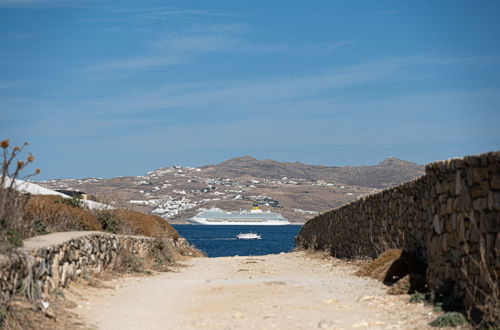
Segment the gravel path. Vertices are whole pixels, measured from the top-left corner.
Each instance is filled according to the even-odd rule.
[[[387,288],[375,280],[360,278],[352,275],[358,267],[335,259],[324,259],[313,257],[302,251],[284,254],[253,257],[199,258],[189,260],[186,267],[181,267],[178,271],[143,277],[127,277],[115,279],[106,283],[110,288],[72,287],[68,296],[77,302],[76,313],[89,324],[101,329],[314,329],[421,329],[430,328],[426,325],[437,316],[431,309],[420,304],[408,304],[408,296],[390,296],[385,294]]]

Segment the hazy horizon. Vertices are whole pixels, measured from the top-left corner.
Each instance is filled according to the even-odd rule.
[[[293,163],[297,162],[302,163],[307,165],[320,166],[334,167],[353,166],[373,166],[377,165],[385,160],[390,158],[394,158],[405,161],[412,162],[410,161],[389,156],[377,162],[370,164],[347,164],[343,165],[333,164],[322,164],[306,163],[299,160],[293,161],[282,161],[268,158],[264,159],[260,159],[249,155],[240,155],[215,163],[208,163],[195,165],[189,164],[182,164],[178,163],[166,164],[162,166],[156,168],[146,169],[143,172],[139,173],[121,175],[103,176],[70,177],[64,177],[42,178],[38,175],[30,179],[33,181],[44,181],[56,179],[72,179],[97,178],[107,178],[105,179],[121,176],[141,176],[149,172],[154,171],[161,168],[165,168],[173,166],[191,167],[196,168],[205,166],[210,165],[217,165],[226,161],[236,158],[246,157],[249,156],[255,158],[260,161],[269,160],[281,162]],[[423,166],[427,164],[421,164],[417,163],[415,164]]]

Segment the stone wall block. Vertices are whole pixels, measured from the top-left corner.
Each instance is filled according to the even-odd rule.
[[[473,175],[473,171],[472,168],[468,167],[467,167],[465,171],[466,171],[466,182],[467,186],[472,186],[474,183]]]
[[[494,192],[492,196],[493,200],[493,206],[492,204],[494,210],[499,211],[500,211],[500,192]]]
[[[495,266],[496,259],[500,259],[500,255],[497,253],[495,253],[495,242],[496,238],[495,235],[491,234],[487,234],[486,237],[485,248],[485,252],[488,264],[492,267],[496,267]]]
[[[461,191],[464,184],[462,180],[462,178],[461,171],[457,171],[455,177],[455,195],[459,195]]]
[[[38,261],[38,263],[35,270],[35,276],[38,278],[40,278],[46,275],[48,272],[46,260],[45,258],[40,258]]]
[[[49,253],[47,248],[41,248],[37,250],[35,255],[38,257],[40,257],[44,259],[47,258],[47,257]]]
[[[450,220],[451,228],[449,231],[449,232],[453,232],[457,230],[457,214],[455,211],[452,215]]]
[[[476,167],[472,169],[472,173],[473,183],[476,184],[480,184],[483,180],[488,178],[488,172],[487,168]]]
[[[472,260],[468,262],[468,269],[467,267],[468,272],[467,274],[469,278],[473,276],[473,275],[477,275],[480,274],[481,270],[479,264],[480,266],[480,258],[479,253],[476,252],[469,256],[469,259]],[[474,284],[474,281],[470,281],[473,282]]]
[[[484,212],[480,212],[479,217],[479,231],[482,233],[486,233],[487,231],[487,227],[488,217],[486,213]]]
[[[500,190],[500,174],[496,174],[498,175],[492,175],[489,181],[490,187],[491,189],[496,190]]]
[[[454,200],[456,199],[450,198],[446,201],[446,213],[451,215],[454,211]]]
[[[471,168],[480,166],[480,161],[479,157],[475,156],[465,156],[463,159],[466,166]]]
[[[455,167],[456,170],[461,169],[464,167],[464,163],[462,159],[458,158],[457,158],[453,160]]]
[[[493,234],[500,231],[500,212],[490,212],[489,214],[488,212],[487,231],[488,232]]]
[[[468,240],[472,243],[478,243],[480,238],[480,234],[477,228],[471,228],[470,230],[469,228]]]
[[[79,258],[79,250],[75,248],[68,251],[68,260],[73,262],[78,260]]]
[[[84,239],[83,242],[82,248],[85,254],[86,253],[87,255],[92,253],[92,246],[88,239]]]
[[[436,182],[435,187],[435,188],[437,195],[440,195],[444,193],[445,192],[445,188],[444,187],[443,182],[440,181]]]
[[[488,199],[487,197],[484,197],[480,198],[473,200],[473,209],[476,211],[480,211],[484,210],[488,208]]]
[[[471,198],[469,194],[468,190],[463,189],[461,194],[459,195],[458,202],[458,209],[461,211],[466,211],[470,210],[472,202]]]
[[[483,186],[479,185],[475,185],[470,188],[470,195],[472,199],[476,199],[481,197],[485,197],[487,196],[489,191],[483,188]]]
[[[440,238],[441,242],[441,250],[443,253],[447,252],[448,248],[448,234],[444,233],[443,233]]]
[[[486,153],[484,154],[482,154],[478,157],[480,157],[480,166],[483,167],[487,167],[488,165],[488,154]]]
[[[100,252],[102,253],[106,252],[107,246],[106,241],[107,240],[103,239],[99,241],[100,245],[99,243],[100,247]]]

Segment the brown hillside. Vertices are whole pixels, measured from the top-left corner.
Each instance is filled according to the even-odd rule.
[[[43,196],[39,195],[30,197],[26,209],[25,220],[29,223],[33,223],[34,221],[41,220],[49,232],[66,231],[104,231],[101,224],[93,213],[83,208],[70,206],[61,202],[61,198],[57,196]],[[150,237],[169,238],[178,239],[179,236],[176,230],[165,220],[158,216],[144,214],[139,212],[125,209],[115,209],[117,210],[105,211],[115,215],[118,222],[119,234],[141,235]]]
[[[164,219],[158,216],[145,214],[140,212],[124,209],[109,210],[110,213],[117,215],[118,219],[123,226],[128,229],[128,234],[148,236],[150,237],[169,238],[178,239],[179,236],[176,230]]]
[[[56,179],[39,183],[49,189],[79,190],[96,196],[116,207],[134,210],[158,215],[172,223],[183,223],[203,208],[217,207],[229,211],[251,208],[256,202],[262,207],[281,214],[293,223],[302,223],[318,214],[391,186],[416,178],[424,173],[424,167],[417,164],[392,158],[372,166],[331,167],[305,164],[298,162],[290,163],[271,160],[259,160],[249,156],[231,159],[216,165],[209,165],[198,168],[177,166],[163,167],[136,177],[69,179]]]
[[[317,165],[310,165],[298,162],[280,162],[268,159],[264,160],[259,160],[250,156],[245,156],[231,159],[216,165],[209,165],[202,167],[206,174],[210,174],[222,177],[237,177],[248,176],[264,178],[280,178],[284,177],[311,180],[322,180],[331,181],[348,185],[352,185],[376,188],[386,188],[415,178],[424,174],[424,166],[414,163],[393,158],[389,158],[373,166],[356,166],[332,167]]]
[[[72,206],[61,203],[61,197],[44,195],[37,195],[30,198],[27,204],[25,217],[30,222],[40,220],[46,225],[48,231],[74,231],[87,230],[91,231],[95,230],[99,231],[103,229],[100,224],[92,213],[82,208]]]

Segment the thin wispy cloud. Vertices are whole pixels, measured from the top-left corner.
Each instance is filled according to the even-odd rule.
[[[372,14],[379,15],[394,15],[400,13],[400,10],[392,9],[383,9],[385,10],[381,10],[373,11]]]
[[[72,6],[86,2],[90,0],[0,0],[0,7],[23,8],[38,8],[68,6]]]
[[[105,31],[119,33],[126,31],[136,31],[145,37],[141,41],[143,48],[142,55],[135,58],[116,58],[91,65],[85,71],[94,72],[115,72],[122,69],[121,75],[114,76],[113,80],[129,76],[125,71],[131,71],[128,73],[147,71],[158,68],[193,61],[205,54],[231,52],[235,53],[256,52],[273,52],[285,50],[286,46],[278,44],[266,44],[253,41],[251,37],[252,27],[247,24],[235,22],[229,23],[205,23],[204,15],[217,15],[222,14],[203,10],[183,10],[175,8],[164,8],[160,10],[153,10],[146,8],[124,9],[114,9],[110,11],[119,14],[132,14],[136,16],[147,15],[188,14],[200,17],[180,24],[186,27],[180,32],[167,32],[163,37],[153,33],[148,27],[140,24],[124,26],[118,25],[106,28]],[[127,17],[119,16],[90,18],[91,22],[119,23]]]
[[[326,52],[336,51],[337,50],[344,47],[358,42],[358,40],[356,39],[349,39],[351,40],[346,40],[334,42],[327,42],[315,44],[311,45],[307,47],[307,53],[317,53],[321,52],[323,54]]]
[[[468,56],[449,58],[443,57],[439,58],[435,58],[435,61],[439,64],[451,64],[449,65],[458,64],[466,65],[483,66],[487,66],[496,65],[500,64],[500,54],[495,55],[483,56]]]
[[[196,90],[191,91],[187,88],[179,90],[163,87],[155,91],[148,91],[142,94],[130,95],[126,97],[111,98],[96,100],[94,106],[115,107],[121,111],[128,109],[170,108],[177,107],[187,108],[214,107],[221,110],[229,108],[239,109],[236,111],[252,111],[258,105],[308,98],[323,93],[343,88],[366,84],[371,84],[407,78],[406,71],[409,64],[414,62],[405,58],[390,58],[351,66],[347,66],[314,75],[294,77],[285,77],[277,79],[265,79],[257,81],[231,81],[223,83],[219,83],[217,87],[210,87],[210,84],[197,85]]]
[[[250,25],[242,23],[229,23],[209,24],[195,23],[190,29],[191,33],[216,34],[235,35],[245,34],[255,31]]]
[[[29,85],[25,82],[21,81],[13,81],[3,80],[5,81],[0,80],[0,90],[13,89],[22,88],[27,86]]]
[[[124,70],[141,71],[155,69],[161,67],[176,65],[183,62],[179,58],[158,56],[159,57],[138,57],[134,58],[120,59],[112,60],[92,65],[85,70],[88,71],[93,72],[100,71],[113,71]]]
[[[358,41],[357,39],[350,39],[352,40],[348,40],[337,42],[335,42],[330,44],[326,44],[327,48],[328,48],[331,50],[339,48],[347,45],[352,44]]]
[[[157,47],[176,52],[206,52],[223,51],[233,49],[239,46],[241,42],[237,39],[229,36],[221,35],[186,35],[188,36],[183,36],[168,38],[154,43]]]
[[[291,112],[298,114],[305,111],[322,111],[343,97],[341,91],[345,90],[349,91],[364,86],[379,86],[389,83],[406,82],[432,78],[420,72],[433,72],[434,69],[454,60],[445,58],[424,56],[411,57],[393,57],[327,70],[317,74],[245,81],[212,81],[204,83],[198,82],[194,84],[174,85],[161,86],[155,90],[137,91],[133,94],[95,99],[86,102],[86,106],[92,108],[104,108],[111,112],[115,109],[120,112],[137,113],[150,109],[185,109],[194,113],[203,109],[209,109],[213,113],[222,113],[230,111],[231,115],[256,113]],[[332,92],[336,97],[331,96]],[[475,65],[473,61],[470,65]]]
[[[136,15],[136,17],[146,20],[163,20],[168,19],[172,17],[189,17],[194,16],[205,17],[218,16],[222,17],[225,16],[229,16],[242,15],[237,13],[227,12],[223,12],[211,10],[203,9],[188,9],[173,7],[150,7],[146,8],[142,7],[136,8],[122,8],[118,9],[110,8],[106,8],[106,10],[111,12]]]

